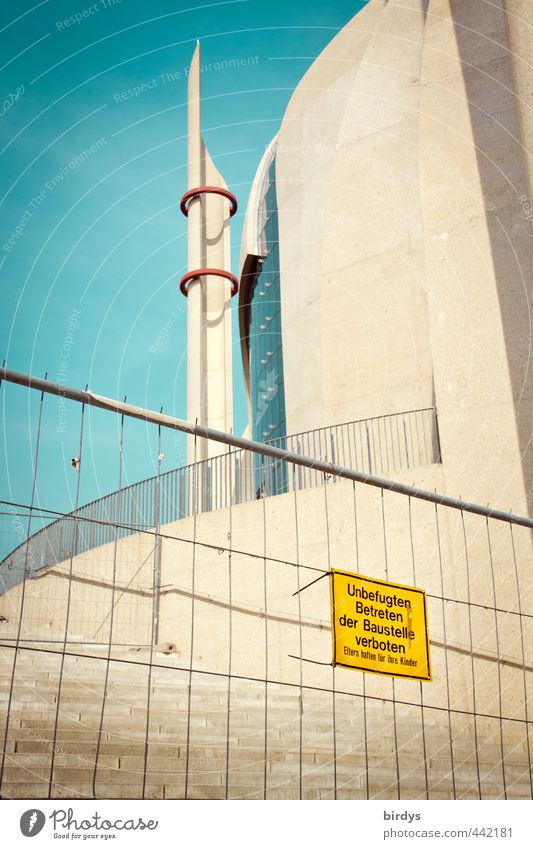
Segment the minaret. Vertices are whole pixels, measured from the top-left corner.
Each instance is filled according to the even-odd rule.
[[[237,292],[238,281],[230,271],[230,219],[237,209],[237,203],[214,164],[204,143],[201,128],[200,47],[198,42],[191,63],[188,84],[188,189],[181,201],[181,210],[188,218],[188,271],[180,283],[181,292],[188,297],[188,350],[187,417],[190,421],[228,432],[232,429],[232,355],[231,298]],[[188,437],[188,463],[197,462],[222,453],[225,449],[220,443],[199,439],[194,450],[194,438]]]

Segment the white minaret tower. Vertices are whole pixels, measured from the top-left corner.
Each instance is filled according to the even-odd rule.
[[[230,219],[237,209],[237,203],[214,164],[205,145],[201,130],[200,46],[197,42],[190,69],[188,84],[188,189],[181,201],[181,209],[188,218],[188,271],[180,283],[181,292],[188,297],[188,384],[187,417],[190,421],[228,432],[232,429],[232,352],[231,297],[237,292],[238,281],[230,271]],[[221,444],[199,439],[194,450],[194,438],[188,437],[188,463],[197,462],[222,453],[225,449]]]

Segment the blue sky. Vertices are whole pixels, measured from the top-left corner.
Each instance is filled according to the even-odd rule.
[[[148,5],[137,0],[45,0],[37,4],[26,0],[1,6],[0,19],[2,102],[0,109],[1,200],[0,275],[2,294],[0,358],[11,368],[94,391],[186,417],[186,303],[177,285],[186,268],[186,221],[179,213],[179,199],[186,187],[186,72],[197,37],[201,44],[204,137],[240,207],[232,228],[232,270],[237,274],[242,220],[251,181],[265,147],[277,130],[294,87],[320,51],[364,3],[339,0],[333,2],[236,0],[198,5],[180,0],[156,0]],[[78,453],[79,407],[49,396],[45,402],[36,501],[44,507],[67,511],[73,505],[75,478],[68,461]],[[4,436],[2,450],[2,499],[29,503],[39,394],[4,384],[0,390]],[[85,419],[81,504],[116,488],[118,417],[89,409]],[[125,437],[124,468],[126,483],[155,473],[156,429],[129,421]],[[235,432],[243,431],[246,417],[237,327],[234,321],[234,364]],[[165,470],[185,463],[184,443],[179,435],[164,434]],[[3,550],[17,543],[10,522],[4,523]]]

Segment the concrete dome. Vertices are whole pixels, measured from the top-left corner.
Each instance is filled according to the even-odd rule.
[[[279,217],[284,369],[288,432],[437,405],[448,489],[463,492],[474,478],[474,497],[499,502],[503,488],[512,502],[526,509],[527,492],[533,492],[530,443],[532,413],[531,372],[527,375],[530,339],[527,281],[532,279],[533,229],[525,213],[530,194],[532,121],[525,97],[532,73],[525,60],[532,36],[517,24],[526,11],[524,3],[449,2],[445,0],[373,0],[334,38],[304,76],[288,106],[277,140],[276,177]]]

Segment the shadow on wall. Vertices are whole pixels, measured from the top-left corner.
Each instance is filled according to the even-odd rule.
[[[503,0],[487,3],[482,0],[450,0],[456,38],[461,62],[483,196],[488,200],[485,211],[512,388],[526,493],[533,493],[533,464],[528,457],[531,438],[531,398],[533,387],[533,369],[528,369],[530,354],[530,334],[527,283],[533,276],[533,224],[524,213],[523,200],[529,198],[527,155],[524,147],[513,72],[513,53],[509,45],[506,4]],[[490,68],[480,67],[479,58],[482,50],[486,51],[490,44]],[[533,206],[530,198],[527,207]]]

